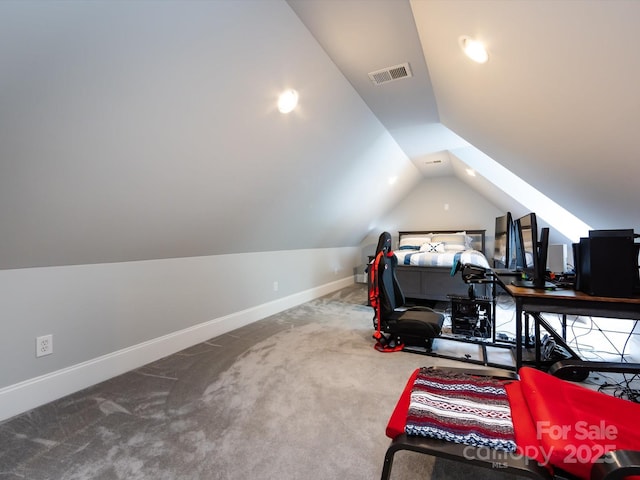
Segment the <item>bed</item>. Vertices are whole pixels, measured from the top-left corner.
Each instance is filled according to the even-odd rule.
[[[398,261],[396,272],[399,283],[406,297],[412,299],[440,301],[448,301],[451,295],[467,296],[469,288],[458,273],[451,277],[452,266],[459,260],[464,264],[469,263],[487,268],[491,267],[485,255],[485,230],[432,230],[428,231],[399,231],[398,246],[394,251]],[[475,285],[476,296],[486,296],[490,293],[485,285]]]

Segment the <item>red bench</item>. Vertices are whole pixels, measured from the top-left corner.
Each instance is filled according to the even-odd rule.
[[[419,370],[415,371],[407,383],[388,422],[386,434],[393,440],[386,454],[382,478],[389,479],[395,451],[408,450],[473,464],[487,468],[494,468],[532,478],[552,478],[557,474],[567,478],[591,479],[640,478],[640,404],[610,396],[555,377],[533,368],[523,367],[519,372],[519,380],[503,381],[510,408],[517,450],[511,453],[482,446],[472,446],[420,435],[408,435],[405,430],[412,390]],[[471,374],[479,370],[466,370]],[[482,378],[474,373],[475,378]]]

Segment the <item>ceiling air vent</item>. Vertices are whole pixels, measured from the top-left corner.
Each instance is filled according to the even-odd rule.
[[[380,85],[404,78],[412,77],[412,75],[409,63],[405,63],[398,65],[385,68],[368,74],[374,85]]]

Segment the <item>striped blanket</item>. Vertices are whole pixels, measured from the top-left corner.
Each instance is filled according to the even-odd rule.
[[[476,377],[468,375],[434,370],[422,367],[412,387],[405,431],[408,435],[418,435],[438,438],[458,443],[476,446],[485,446],[514,453],[516,446],[510,409],[505,389],[501,381],[486,377]]]
[[[398,259],[398,264],[401,265],[444,267],[451,267],[459,257],[461,264],[469,264],[478,265],[489,269],[489,264],[485,256],[480,252],[475,250],[455,251],[448,251],[443,253],[425,252],[421,252],[417,250],[403,250],[399,251],[393,251]]]

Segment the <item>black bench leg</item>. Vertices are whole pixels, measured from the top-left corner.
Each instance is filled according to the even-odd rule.
[[[396,450],[390,447],[387,451],[385,455],[382,473],[381,480],[389,480],[391,474],[392,464],[393,466],[394,455]]]

